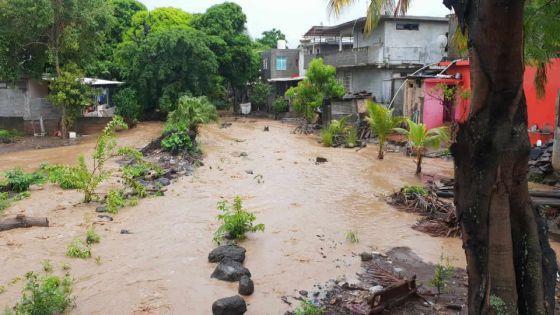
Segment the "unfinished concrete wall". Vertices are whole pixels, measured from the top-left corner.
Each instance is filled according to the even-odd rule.
[[[4,82],[0,82],[0,117],[25,117],[28,111],[27,88],[27,80],[23,80],[15,83],[15,85],[11,85]]]

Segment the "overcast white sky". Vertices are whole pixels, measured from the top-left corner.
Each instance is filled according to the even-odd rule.
[[[326,7],[327,0],[229,0],[240,4],[248,19],[247,27],[252,37],[260,37],[262,32],[274,28],[280,29],[287,37],[289,48],[295,48],[299,43],[299,39],[312,25],[333,25],[345,22],[365,15],[368,0],[359,0],[353,7],[348,9],[341,17],[337,18],[329,16]],[[204,12],[210,6],[224,2],[223,0],[141,0],[150,10],[159,7],[176,7],[192,13]],[[409,11],[409,15],[444,16],[450,12],[442,5],[443,0],[415,0]]]

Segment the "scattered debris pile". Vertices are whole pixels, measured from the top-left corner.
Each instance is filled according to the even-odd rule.
[[[428,284],[429,280],[434,274],[435,266],[424,262],[408,248],[400,247],[390,250],[387,255],[377,252],[367,253],[371,259],[364,260],[362,255],[362,265],[363,271],[356,280],[348,280],[343,277],[336,280],[331,280],[324,285],[316,285],[317,291],[313,292],[299,291],[299,296],[291,298],[313,304],[326,315],[351,315],[398,314],[467,314],[466,295],[467,290],[466,275],[464,270],[454,269],[445,289],[441,295],[437,296],[434,289]],[[291,305],[286,296],[283,301]],[[286,315],[293,315],[293,312],[287,312]]]
[[[560,182],[560,174],[559,174],[553,170],[552,161],[553,141],[551,140],[544,144],[540,147],[535,147],[531,149],[530,156],[528,176],[528,181],[535,182],[553,186]]]
[[[388,203],[404,211],[420,214],[423,218],[418,221],[412,228],[435,237],[461,237],[461,231],[457,220],[455,208],[452,202],[443,200],[439,198],[434,189],[428,189],[421,187],[416,187],[403,187],[400,191],[395,193],[389,198]]]
[[[147,159],[157,164],[164,169],[165,173],[164,177],[170,179],[178,178],[179,177],[192,174],[194,167],[202,165],[201,159],[201,155],[185,149],[176,154],[163,150],[161,146],[161,141],[167,137],[169,133],[164,133],[163,135],[153,141],[142,149],[141,151]],[[196,146],[196,133],[189,133],[189,137],[191,138],[192,142]]]

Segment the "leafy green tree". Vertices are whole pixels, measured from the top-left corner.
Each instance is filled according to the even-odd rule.
[[[257,41],[263,45],[269,48],[276,48],[278,40],[286,40],[286,36],[282,32],[282,31],[275,28],[271,29],[273,30],[266,31],[262,33],[262,38],[258,39]]]
[[[121,74],[122,71],[115,59],[115,55],[118,45],[123,41],[126,34],[132,25],[132,17],[138,12],[147,10],[145,5],[135,0],[112,0],[110,2],[113,18],[110,27],[107,28],[104,40],[98,42],[96,58],[85,67],[86,75],[95,77],[114,78],[122,79]]]
[[[411,120],[407,120],[409,130],[401,128],[394,128],[395,131],[407,136],[409,143],[412,147],[414,154],[416,154],[417,162],[416,175],[421,174],[422,169],[421,167],[423,156],[426,152],[428,148],[439,148],[441,144],[449,141],[449,128],[445,126],[427,129],[425,125],[421,123],[416,123]]]
[[[216,56],[209,48],[210,43],[204,33],[188,27],[180,26],[171,26],[148,34],[145,38],[137,43],[130,41],[125,42],[119,47],[118,58],[119,62],[122,66],[126,80],[137,92],[145,111],[152,111],[159,109],[164,112],[174,111],[178,98],[186,93],[196,96],[208,94],[215,89],[218,64]]]
[[[138,120],[140,120],[143,116],[143,109],[142,105],[138,99],[136,91],[130,87],[126,87],[117,91],[113,97],[113,101],[115,105],[116,109],[116,114],[122,116],[129,127],[134,126]]]
[[[252,104],[257,105],[258,109],[260,110],[262,105],[266,105],[267,104],[269,99],[272,94],[273,90],[271,85],[263,82],[257,82],[252,86],[252,90],[249,99]]]
[[[208,123],[212,121],[215,121],[219,118],[215,106],[205,97],[196,97],[182,96],[178,102],[177,109],[170,113],[169,113],[165,129],[167,131],[172,131],[176,130],[181,131],[191,131],[198,134],[198,128],[200,124]]]
[[[191,25],[209,35],[209,40],[212,42],[211,47],[218,58],[219,64],[219,75],[224,78],[224,82],[233,93],[234,104],[243,99],[247,91],[247,84],[255,80],[259,74],[260,57],[254,49],[254,45],[247,33],[246,26],[247,19],[240,6],[231,2],[226,2],[211,7],[203,14],[198,15],[193,18]]]
[[[62,65],[73,63],[83,67],[89,63],[95,56],[98,48],[97,43],[103,40],[105,30],[110,24],[112,18],[110,8],[106,0],[12,0],[8,1],[0,1],[0,79],[14,81],[23,75],[40,76],[46,71],[56,77],[62,76]],[[64,118],[61,125],[63,139],[67,137],[66,123]]]
[[[366,119],[372,131],[378,138],[379,144],[378,159],[383,159],[384,157],[385,144],[389,135],[402,123],[405,121],[404,117],[396,116],[393,115],[393,111],[382,105],[377,103],[369,102],[368,107],[368,111],[369,115]]]
[[[179,27],[188,28],[192,18],[191,14],[180,9],[174,8],[157,8],[151,11],[140,11],[133,16],[131,21],[131,25],[126,34],[125,41],[130,40],[139,43],[152,33],[156,33],[172,27]]]
[[[66,127],[61,129],[65,130],[68,127],[73,125],[76,118],[81,115],[86,106],[92,103],[92,100],[94,96],[94,89],[82,82],[83,74],[75,65],[66,65],[61,69],[61,74],[53,79],[50,84],[50,93],[48,97],[49,101],[56,107],[62,110],[62,125]]]
[[[336,78],[336,69],[329,65],[325,65],[321,57],[311,61],[308,68],[307,74],[305,79],[298,83],[298,85],[289,89],[286,94],[292,103],[294,109],[298,114],[306,119],[309,124],[313,121],[315,110],[322,106],[325,100],[335,97],[341,97],[345,94],[344,86]]]

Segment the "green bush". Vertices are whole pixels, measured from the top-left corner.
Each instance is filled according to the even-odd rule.
[[[161,146],[164,150],[173,153],[171,154],[176,154],[180,152],[185,150],[189,151],[193,151],[194,147],[193,143],[190,137],[186,131],[178,131],[170,134],[164,138],[161,142]]]
[[[67,249],[66,255],[69,257],[86,259],[91,257],[91,251],[88,245],[84,244],[79,238],[75,238],[70,244]]]
[[[217,218],[223,221],[223,223],[214,234],[214,239],[218,244],[225,238],[227,233],[228,235],[235,239],[241,240],[246,238],[246,233],[251,232],[264,231],[265,227],[263,224],[254,224],[256,217],[255,215],[246,211],[242,206],[242,201],[240,197],[236,196],[232,204],[226,201],[219,202],[217,206],[218,210],[222,212]]]
[[[321,135],[322,142],[324,146],[329,147],[331,147],[333,144],[333,135],[332,131],[327,128],[322,130],[320,135]]]
[[[12,204],[13,202],[22,200],[26,198],[30,197],[30,193],[26,191],[26,192],[19,193],[11,197],[9,193],[7,192],[0,192],[0,214]]]
[[[138,99],[137,94],[135,90],[129,87],[119,90],[113,97],[113,101],[116,107],[115,113],[123,117],[129,126],[134,125],[138,120],[142,119],[143,115],[143,107]]]
[[[116,214],[118,213],[120,209],[126,206],[126,201],[124,196],[123,195],[122,191],[118,190],[112,190],[107,193],[106,200],[107,210],[109,213]]]
[[[263,82],[256,82],[252,87],[251,93],[249,97],[250,102],[254,105],[256,105],[259,110],[262,106],[267,104],[269,98],[272,94],[272,90],[273,90],[271,85]]]
[[[62,314],[72,304],[73,300],[70,295],[72,290],[72,280],[68,277],[61,278],[57,276],[45,276],[41,277],[30,271],[26,276],[27,281],[22,292],[22,297],[20,301],[14,308],[16,315],[43,315]],[[5,314],[13,314],[9,309]]]
[[[95,230],[92,225],[87,231],[86,236],[86,242],[88,245],[100,243],[101,239],[101,237],[97,234]]]
[[[80,189],[80,184],[81,178],[84,174],[80,173],[81,169],[77,166],[59,165],[48,165],[46,164],[41,166],[42,171],[46,174],[46,176],[50,182],[57,184],[64,190],[75,189]]]
[[[349,147],[354,147],[357,145],[358,139],[357,131],[355,127],[351,127],[347,129],[347,131],[345,140],[345,144]]]
[[[430,284],[434,286],[437,290],[439,296],[444,289],[447,285],[447,281],[453,274],[454,269],[451,264],[451,259],[447,256],[441,254],[439,263],[435,265],[434,274],[434,278],[430,280]]]
[[[28,190],[31,185],[43,183],[45,179],[43,175],[39,173],[26,173],[20,168],[16,168],[3,173],[6,180],[5,183],[7,189],[16,192],[23,192]]]
[[[299,307],[295,309],[295,315],[320,315],[324,313],[323,309],[313,304],[309,301],[302,301],[302,302]]]
[[[428,194],[428,190],[425,188],[421,186],[405,186],[403,189],[403,193],[410,196],[410,195],[414,195],[425,196]]]
[[[273,102],[272,107],[272,109],[273,113],[277,115],[288,111],[289,109],[289,101],[283,98],[278,98]]]
[[[169,114],[165,128],[165,132],[190,131],[198,132],[198,126],[201,124],[207,123],[211,121],[216,121],[218,118],[216,107],[205,97],[197,97],[183,96],[178,101],[176,110],[170,113]]]
[[[15,131],[11,131],[3,129],[0,129],[0,143],[10,143],[22,135],[19,132]]]

